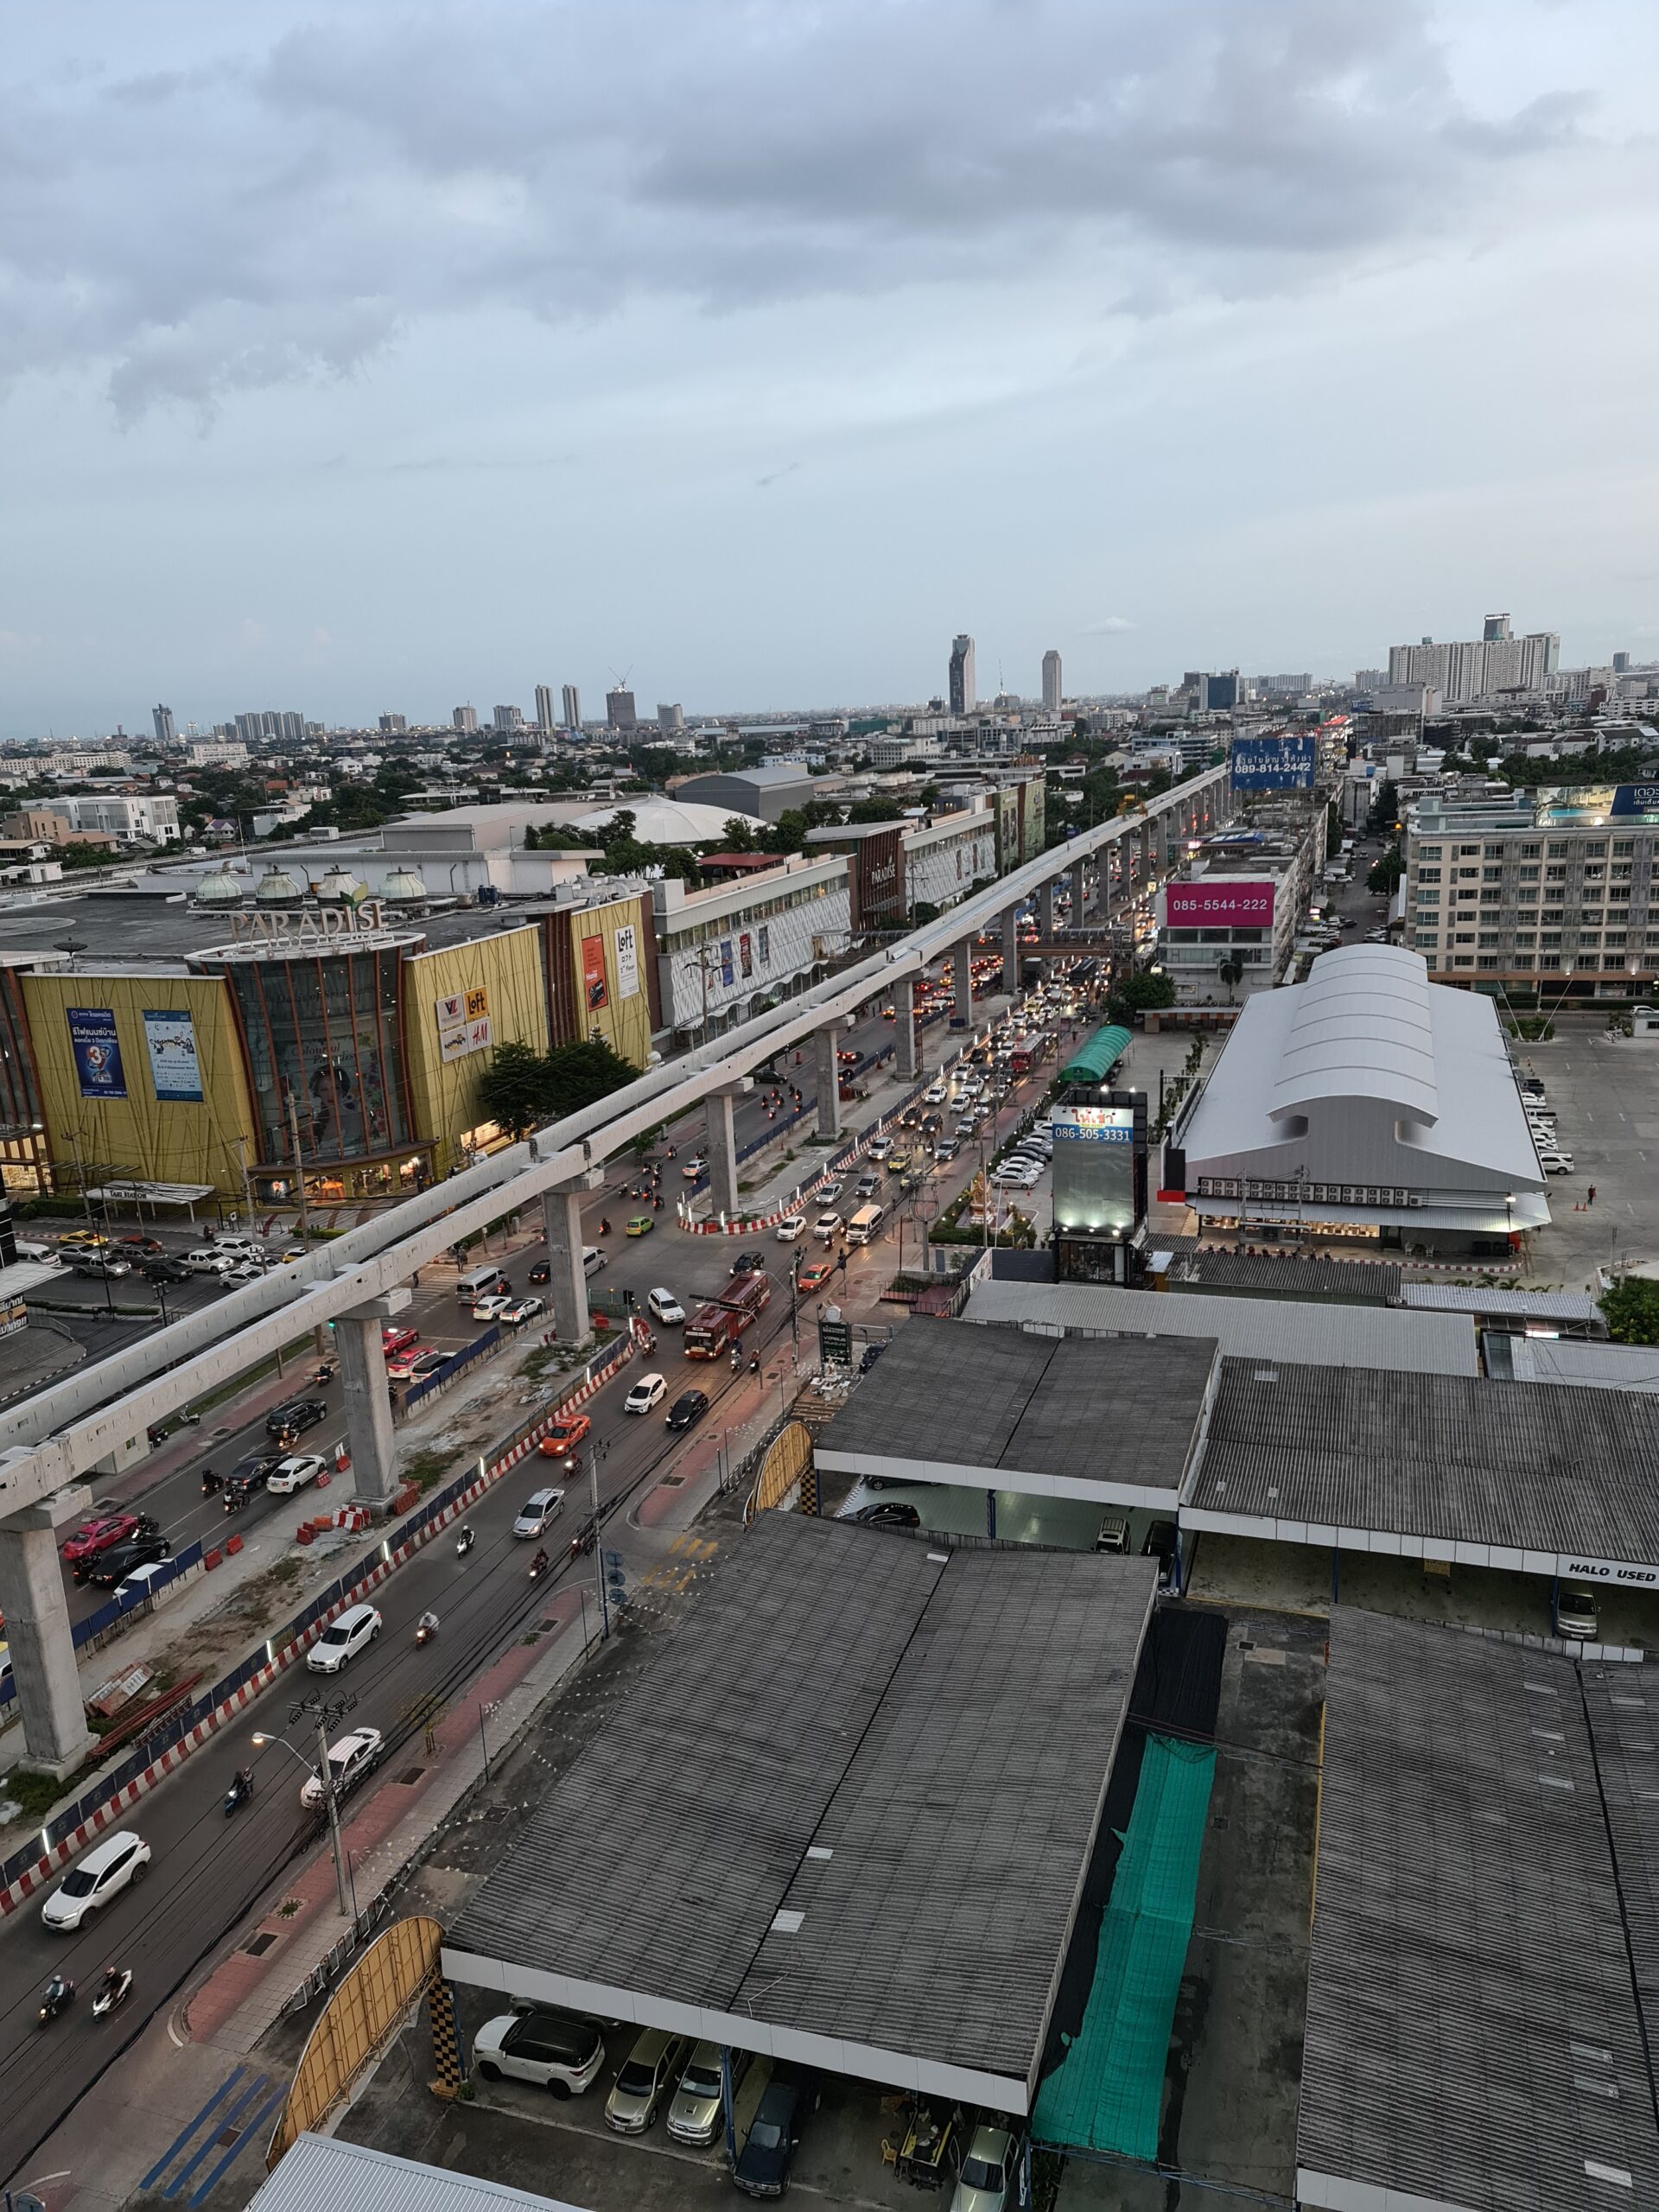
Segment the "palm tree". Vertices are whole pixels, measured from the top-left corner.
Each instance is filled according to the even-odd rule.
[[[1235,988],[1242,982],[1243,970],[1242,963],[1236,955],[1230,955],[1218,964],[1217,977],[1227,987],[1229,1005],[1234,1004]]]

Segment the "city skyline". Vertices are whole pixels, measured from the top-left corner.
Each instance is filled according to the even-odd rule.
[[[1645,388],[1653,311],[1635,283],[1656,224],[1643,119],[1659,67],[1659,22],[1630,5],[1355,9],[1314,19],[1287,0],[1151,13],[1127,5],[847,7],[812,19],[696,4],[592,10],[337,9],[321,22],[277,0],[226,14],[188,0],[144,21],[98,1],[16,27],[21,143],[35,180],[9,249],[15,302],[4,411],[13,525],[0,578],[0,735],[133,726],[155,699],[304,695],[326,721],[372,725],[386,696],[462,699],[505,667],[602,692],[627,668],[639,697],[727,702],[925,699],[940,689],[939,640],[962,630],[1029,696],[1050,647],[1080,697],[1141,689],[1192,665],[1353,670],[1423,632],[1469,637],[1490,604],[1540,608],[1576,662],[1659,645],[1643,489],[1653,463]],[[1595,340],[1552,302],[1597,296]],[[957,137],[990,149],[982,178],[963,181]],[[574,125],[551,142],[533,124],[550,99]],[[201,182],[232,172],[242,187],[227,202]]]

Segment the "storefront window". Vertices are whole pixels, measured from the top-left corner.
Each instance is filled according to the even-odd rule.
[[[307,1173],[383,1155],[409,1145],[411,1136],[400,1046],[397,1004],[399,949],[384,946],[312,957],[230,961],[226,963],[245,1038],[254,1100],[258,1160],[264,1165],[293,1162],[295,1127]]]

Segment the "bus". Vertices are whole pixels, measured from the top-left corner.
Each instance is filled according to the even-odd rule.
[[[1015,1043],[1010,1054],[1010,1068],[1014,1076],[1021,1076],[1030,1073],[1039,1062],[1049,1057],[1053,1050],[1053,1039],[1045,1033],[1021,1039]]]
[[[717,1359],[736,1344],[742,1332],[756,1320],[772,1297],[770,1277],[761,1270],[734,1277],[722,1294],[697,1309],[685,1324],[683,1335],[683,1350],[687,1359]]]

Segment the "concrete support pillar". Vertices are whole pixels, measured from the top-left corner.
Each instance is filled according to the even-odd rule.
[[[710,1093],[704,1101],[706,1143],[712,1210],[717,1214],[734,1215],[738,1211],[737,1171],[734,1122],[734,1100],[739,1086]]]
[[[914,1017],[914,978],[907,977],[894,984],[893,994],[895,1014],[895,1069],[900,1080],[912,1083],[919,1079],[923,1067],[923,1044]]]
[[[1036,914],[1039,934],[1045,938],[1052,938],[1054,927],[1054,900],[1055,885],[1052,880],[1039,886],[1035,897]]]
[[[842,1128],[839,1088],[839,1068],[836,1057],[842,1033],[834,1023],[816,1032],[814,1039],[818,1135],[826,1138],[840,1137]]]
[[[952,948],[955,1002],[954,1014],[957,1020],[969,1029],[973,1024],[972,971],[973,940],[965,938]]]
[[[0,1525],[0,1603],[21,1710],[27,1764],[60,1777],[74,1770],[92,1749],[92,1738],[86,1724],[57,1540],[58,1527],[85,1514],[91,1493],[77,1486],[13,1515]]]
[[[1011,906],[1001,916],[1001,928],[1004,995],[1010,998],[1017,998],[1020,990],[1020,944],[1017,908]]]
[[[592,1169],[584,1176],[543,1194],[543,1225],[550,1272],[547,1301],[558,1339],[567,1344],[581,1343],[590,1332],[590,1319],[583,1263],[582,1204],[585,1196],[602,1185],[602,1172]]]
[[[1071,903],[1070,919],[1071,925],[1075,928],[1082,925],[1084,917],[1085,880],[1085,863],[1080,860],[1071,866],[1069,874]]]
[[[398,1311],[409,1305],[410,1294],[406,1291],[373,1300],[369,1306],[336,1318],[334,1335],[343,1389],[346,1443],[351,1459],[355,1501],[372,1509],[386,1510],[397,1484],[389,1386],[381,1332],[397,1297]]]

